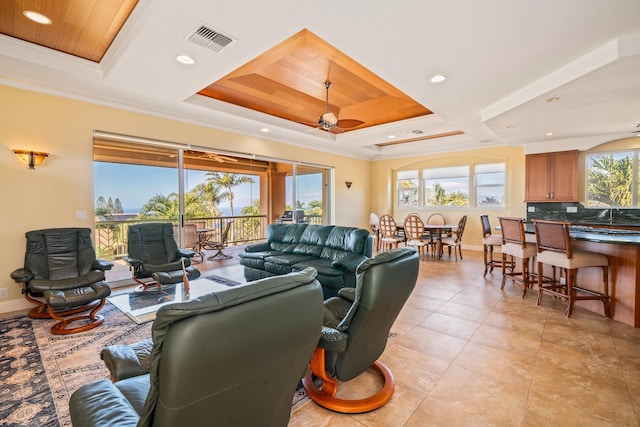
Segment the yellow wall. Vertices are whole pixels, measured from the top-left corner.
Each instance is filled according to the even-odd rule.
[[[467,215],[467,222],[463,238],[464,248],[482,250],[482,234],[480,220],[480,215],[485,214],[489,215],[492,226],[498,226],[498,216],[509,216],[526,217],[526,205],[524,201],[525,163],[524,151],[521,147],[517,148],[500,147],[477,150],[420,156],[382,161],[371,162],[371,180],[369,188],[371,196],[371,210],[379,215],[389,213],[399,223],[403,222],[407,214],[411,212],[417,212],[424,218],[435,212],[443,214],[448,223],[456,224],[463,215]],[[506,205],[504,209],[467,207],[463,208],[445,207],[435,209],[417,208],[406,209],[398,208],[396,199],[394,175],[394,171],[400,169],[418,169],[428,167],[444,167],[479,163],[502,162],[506,162],[507,172]]]
[[[94,206],[92,132],[97,130],[184,143],[331,166],[335,168],[335,185],[334,200],[336,224],[368,228],[370,163],[365,161],[257,138],[245,136],[176,121],[8,87],[0,86],[0,194],[2,202],[2,225],[0,229],[0,288],[9,288],[9,300],[0,300],[0,313],[10,311],[11,302],[21,298],[20,287],[9,278],[10,271],[23,265],[26,231],[43,228],[72,226],[93,227]],[[49,152],[51,156],[35,170],[30,170],[16,158],[11,149],[25,149]],[[89,217],[85,220],[75,220],[75,211],[86,211]],[[344,181],[353,181],[350,191],[344,185]]]

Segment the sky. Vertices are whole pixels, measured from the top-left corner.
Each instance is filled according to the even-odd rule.
[[[178,191],[178,170],[173,168],[133,165],[99,162],[94,162],[94,181],[95,201],[101,196],[107,200],[110,196],[114,202],[118,197],[125,211],[129,213],[138,212],[139,208],[151,197],[157,194],[166,195]],[[238,212],[243,207],[249,205],[253,199],[258,199],[260,195],[259,176],[253,176],[256,182],[252,184],[244,184],[234,188],[234,212]],[[321,200],[321,179],[319,175],[300,176],[298,192],[300,200],[305,204],[312,200]],[[185,182],[186,192],[205,180],[205,171],[188,170]],[[228,202],[224,200],[219,207],[224,212],[228,214]],[[287,197],[290,198],[291,190],[291,182],[290,178],[287,182]]]

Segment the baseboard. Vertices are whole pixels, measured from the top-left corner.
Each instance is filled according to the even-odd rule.
[[[18,298],[20,299],[16,299],[5,301],[0,302],[0,315],[13,314],[13,313],[18,314],[23,312],[26,313],[30,309],[35,306],[22,298]]]

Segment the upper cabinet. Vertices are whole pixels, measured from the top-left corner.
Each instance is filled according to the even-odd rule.
[[[578,202],[578,150],[567,151],[526,155],[526,177],[525,202]]]

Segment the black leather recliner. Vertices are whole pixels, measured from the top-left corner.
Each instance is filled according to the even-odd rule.
[[[175,238],[172,224],[160,222],[132,224],[128,228],[128,238],[127,243],[128,255],[123,259],[129,264],[133,279],[145,288],[151,284],[166,285],[175,284],[183,281],[183,274],[186,273],[189,280],[194,280],[200,277],[200,271],[191,265],[191,258],[195,256],[196,252],[192,250],[179,249]],[[150,278],[154,281],[143,281]]]
[[[320,284],[315,278],[316,271],[310,268],[303,271],[264,279],[208,294],[187,302],[160,307],[152,328],[152,338],[133,345],[108,346],[101,354],[115,382],[105,379],[82,386],[70,397],[70,414],[74,426],[194,426],[287,426],[295,390],[308,365],[322,329],[323,296]]]
[[[338,297],[333,297],[325,301],[324,325],[319,343],[311,362],[311,369],[303,380],[305,390],[311,399],[322,406],[337,412],[350,413],[366,412],[379,408],[391,399],[394,389],[394,380],[390,370],[377,359],[383,354],[392,325],[414,288],[417,280],[419,265],[419,256],[414,248],[406,247],[383,252],[361,263],[356,270],[356,288],[341,288]],[[383,376],[384,384],[378,393],[368,398],[353,400],[335,398],[339,381],[345,382],[355,378],[371,366]],[[319,389],[312,380],[312,374],[323,381]]]
[[[91,228],[53,228],[30,231],[26,233],[26,247],[24,267],[15,270],[10,274],[13,280],[24,285],[22,292],[27,300],[37,305],[27,314],[33,318],[52,318],[59,321],[50,330],[55,334],[69,334],[94,328],[103,322],[103,317],[96,314],[105,304],[105,298],[110,295],[111,289],[105,282],[105,271],[112,268],[113,263],[97,259],[91,236]],[[68,324],[79,320],[90,321],[74,328],[67,328]],[[71,318],[65,317],[90,310],[90,314]]]

